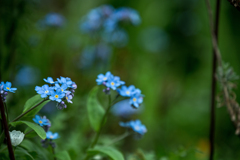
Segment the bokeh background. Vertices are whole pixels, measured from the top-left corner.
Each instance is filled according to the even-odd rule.
[[[51,131],[60,133],[60,138],[56,140],[58,150],[67,150],[73,160],[82,157],[94,134],[87,117],[86,100],[89,92],[96,84],[97,75],[109,71],[118,76],[128,85],[132,84],[141,89],[144,96],[144,103],[137,112],[126,116],[119,115],[119,110],[114,110],[107,122],[101,137],[102,143],[108,142],[113,137],[123,133],[124,129],[119,126],[118,122],[133,119],[141,119],[142,123],[146,125],[148,131],[143,138],[136,140],[131,136],[116,145],[123,152],[128,160],[141,159],[141,155],[145,154],[147,160],[155,159],[160,160],[203,160],[208,159],[209,149],[209,143],[208,139],[209,133],[212,47],[206,6],[204,1],[196,0],[173,0],[169,1],[147,0],[116,1],[112,0],[87,1],[79,0],[22,0],[18,1],[10,0],[3,0],[0,6],[0,73],[2,81],[11,81],[14,87],[18,88],[17,92],[8,98],[10,120],[20,114],[26,100],[36,94],[34,87],[45,84],[43,78],[49,77],[57,78],[61,76],[70,77],[78,86],[73,102],[65,110],[58,110],[53,103],[47,104],[38,115],[47,115],[52,123]],[[137,11],[142,19],[138,26],[128,23],[120,25],[127,35],[120,45],[101,46],[96,50],[98,42],[92,35],[84,33],[81,27],[84,17],[93,9],[102,5],[110,5],[116,9],[122,7],[129,7]],[[240,73],[238,47],[240,37],[239,26],[239,12],[226,0],[222,0],[220,18],[219,43],[223,60],[231,64],[236,72]],[[235,131],[225,107],[216,109],[216,122],[215,159],[222,160],[230,160],[240,156],[239,150],[240,140],[234,133]],[[46,20],[46,16],[50,13],[62,15],[55,19]],[[106,99],[104,94],[99,92],[100,101],[104,106]],[[41,146],[40,139],[33,138],[37,145]],[[215,7],[215,1],[211,0],[211,5]],[[240,90],[236,90],[236,95],[240,94]],[[116,35],[117,40],[122,35]],[[129,107],[126,103],[121,106]],[[50,25],[45,22],[49,20]]]

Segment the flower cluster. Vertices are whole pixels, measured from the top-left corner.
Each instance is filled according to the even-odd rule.
[[[122,86],[121,89],[117,88],[118,87],[125,84],[125,82],[121,81],[119,77],[118,76],[114,76],[108,71],[105,75],[103,74],[99,74],[97,79],[96,80],[97,84],[99,85],[103,85],[107,87],[104,91],[105,93],[109,93],[110,89],[115,90],[117,90],[120,95],[124,97],[129,97],[130,99],[129,103],[133,106],[133,107],[138,108],[139,106],[143,101],[143,95],[141,94],[141,90],[137,88],[136,89],[134,85],[130,85],[129,87],[125,86]]]
[[[120,126],[132,129],[133,131],[141,135],[141,136],[145,134],[147,131],[146,126],[142,124],[140,120],[138,120],[132,121],[134,120],[127,122],[123,123],[125,122],[120,122],[119,124]]]
[[[53,101],[57,101],[57,108],[62,109],[67,107],[67,106],[64,101],[68,101],[66,102],[71,103],[73,102],[71,101],[74,95],[75,90],[77,87],[76,83],[71,80],[71,79],[67,77],[68,78],[63,77],[57,78],[57,81],[54,81],[52,77],[49,77],[46,79],[43,80],[51,85],[50,86],[46,84],[41,87],[37,86],[35,88],[36,92],[41,95],[42,98],[48,98]]]
[[[33,121],[39,125],[45,130],[46,134],[46,139],[41,141],[42,142],[42,146],[44,147],[48,147],[48,145],[52,145],[50,146],[54,147],[57,145],[53,142],[52,141],[52,140],[57,139],[59,137],[58,134],[59,133],[53,133],[50,131],[49,130],[50,126],[51,128],[51,123],[49,119],[46,118],[46,116],[40,117],[39,115],[35,115],[35,118],[33,118]]]
[[[124,22],[129,22],[134,25],[139,25],[141,21],[140,17],[137,11],[131,8],[123,7],[116,9],[109,5],[103,5],[94,9],[93,9],[85,16],[81,25],[81,29],[86,33],[99,31],[103,29],[105,31],[114,31],[118,29],[119,27],[119,23]]]
[[[109,58],[112,53],[113,47],[117,47],[121,48],[127,46],[129,37],[127,33],[124,29],[121,24],[126,23],[131,24],[135,26],[140,24],[141,20],[139,15],[137,11],[133,9],[125,7],[120,8],[116,9],[110,5],[103,5],[89,11],[83,18],[81,21],[80,26],[81,31],[89,36],[93,43],[94,44],[89,44],[83,48],[82,54],[80,58],[80,68],[87,68],[92,65],[93,62],[97,63],[102,62],[97,66],[105,64],[105,62],[109,60]]]
[[[11,82],[5,82],[7,83],[1,82],[0,85],[0,94],[3,101],[4,103],[6,100],[6,96],[7,98],[8,92],[16,93],[14,92],[18,89],[16,88],[11,88],[12,85]]]

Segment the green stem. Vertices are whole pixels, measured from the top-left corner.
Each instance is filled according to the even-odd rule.
[[[127,130],[125,133],[114,139],[113,139],[111,143],[110,143],[106,145],[111,145],[117,142],[122,140],[127,137],[131,135],[131,132],[130,134]]]
[[[94,148],[94,147],[96,144],[99,138],[100,134],[102,130],[106,119],[112,105],[111,102],[111,95],[108,96],[109,101],[107,109],[101,121],[99,130],[98,131],[95,137],[93,142],[90,146],[90,148]]]
[[[54,157],[54,160],[58,160],[57,159],[55,156],[55,152],[54,147],[51,146],[52,150],[52,153]]]
[[[9,122],[9,119],[8,110],[7,106],[5,102],[3,102],[4,105],[7,118],[7,122]]]
[[[33,129],[32,129],[26,133],[25,132],[25,136],[33,131]]]
[[[28,110],[17,117],[13,120],[10,122],[14,122],[18,120],[31,111],[41,104],[48,99],[45,99],[43,100],[37,104],[33,107]]]

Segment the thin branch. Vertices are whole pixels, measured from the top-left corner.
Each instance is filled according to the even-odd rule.
[[[0,98],[0,107],[2,120],[4,128],[5,135],[7,139],[7,143],[9,154],[9,156],[11,160],[15,160],[14,154],[11,142],[9,131],[7,122],[4,110],[4,106],[1,96]]]

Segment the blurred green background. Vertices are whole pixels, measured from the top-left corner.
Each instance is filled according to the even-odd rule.
[[[143,105],[139,114],[133,115],[128,119],[141,119],[142,123],[146,125],[148,131],[141,140],[134,140],[131,136],[117,145],[129,160],[135,160],[143,152],[148,156],[147,160],[153,159],[160,160],[203,160],[208,159],[209,147],[208,137],[209,133],[210,103],[211,73],[212,47],[206,6],[204,1],[196,0],[174,0],[170,1],[146,0],[117,1],[111,0],[88,1],[78,0],[41,0],[22,0],[18,1],[10,0],[2,0],[0,7],[0,56],[1,80],[13,82],[13,86],[19,89],[8,100],[9,111],[12,119],[21,113],[24,104],[26,100],[36,94],[34,89],[36,85],[40,86],[44,84],[43,78],[50,77],[57,78],[61,76],[70,77],[78,86],[73,102],[65,110],[57,110],[55,106],[50,104],[42,109],[40,115],[47,115],[52,123],[52,132],[59,132],[61,138],[56,141],[58,150],[67,150],[73,160],[82,157],[94,134],[87,119],[86,100],[88,93],[96,84],[95,80],[98,74],[109,71],[118,76],[129,85],[133,84],[140,89],[145,96]],[[99,61],[82,68],[82,50],[89,42],[89,37],[81,32],[79,25],[82,19],[90,10],[104,4],[109,4],[115,8],[124,7],[131,7],[139,12],[142,23],[138,26],[123,26],[129,37],[128,43],[125,47],[119,48],[115,47],[112,54],[108,57],[108,61]],[[230,63],[236,72],[240,74],[238,47],[238,41],[240,36],[239,27],[239,12],[226,0],[222,0],[220,18],[219,43],[223,60]],[[239,138],[234,134],[235,130],[225,107],[216,109],[216,122],[215,159],[222,160],[232,160],[240,156],[238,149],[240,142]],[[111,115],[109,118],[101,137],[101,141],[107,141],[115,135],[119,135],[125,131],[117,124],[124,119]],[[62,27],[50,27],[43,29],[37,24],[49,12],[55,12],[61,14],[66,20]],[[99,100],[104,104],[105,98],[104,93],[99,93],[103,99]],[[35,139],[36,143],[40,145],[40,139]],[[240,94],[240,90],[236,90],[236,95]],[[216,1],[211,1],[214,7]]]

